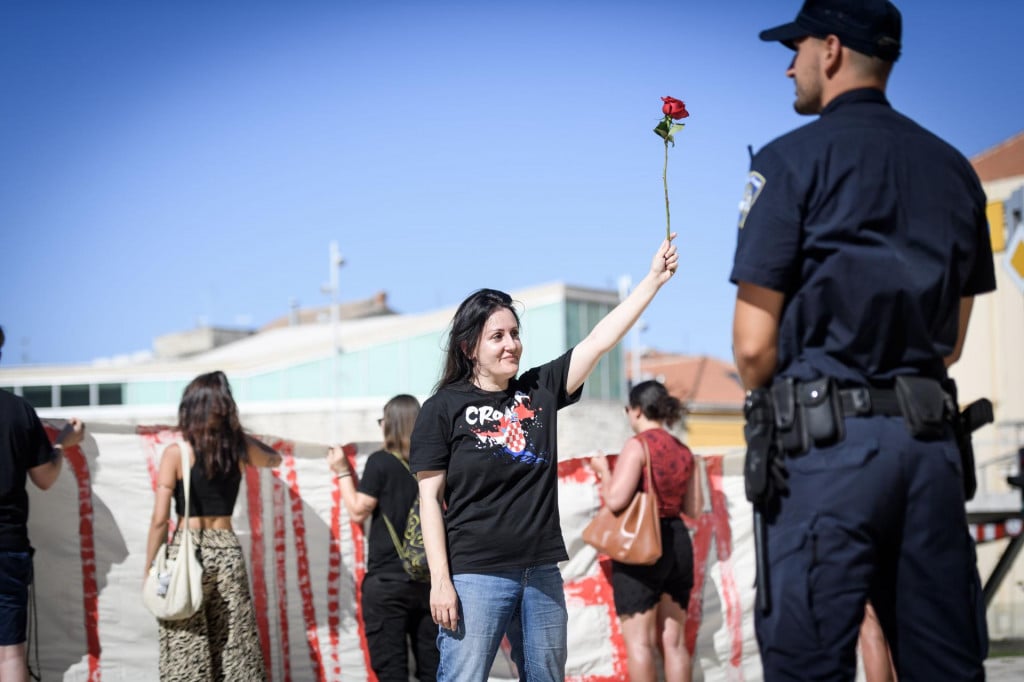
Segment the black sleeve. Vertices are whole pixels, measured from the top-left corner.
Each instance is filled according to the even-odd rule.
[[[411,437],[410,460],[410,469],[413,474],[423,471],[447,471],[450,458],[450,418],[442,389],[424,403],[417,417]]]
[[[582,385],[572,394],[567,394],[567,386],[568,374],[571,358],[574,348],[571,348],[558,358],[530,370],[521,377],[520,382],[524,387],[536,387],[545,389],[555,395],[558,409],[578,402],[582,394]]]
[[[57,454],[50,442],[45,430],[35,411],[28,403],[23,401],[22,404],[24,412],[21,416],[22,428],[18,429],[19,440],[16,451],[26,470],[51,462],[56,458]]]
[[[767,288],[780,293],[787,293],[795,287],[799,273],[804,197],[798,185],[795,172],[783,158],[769,146],[757,154],[753,160],[742,203],[738,226],[737,244],[730,279],[734,283],[745,282]]]
[[[385,475],[384,476],[382,457],[394,457],[389,452],[379,451],[371,454],[368,458],[357,487],[357,491],[373,497],[379,499],[383,491]]]
[[[974,198],[975,208],[975,243],[977,247],[974,254],[974,258],[963,284],[961,296],[965,297],[978,295],[995,290],[996,286],[994,267],[994,261],[991,245],[991,235],[986,213],[986,196],[978,183]]]

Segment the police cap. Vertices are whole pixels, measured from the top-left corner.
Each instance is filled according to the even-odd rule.
[[[892,62],[899,58],[901,47],[902,19],[899,10],[888,0],[806,0],[794,21],[760,32],[761,40],[772,42],[777,41],[795,50],[794,41],[809,36],[823,38],[829,35],[836,35],[843,45],[863,54]]]

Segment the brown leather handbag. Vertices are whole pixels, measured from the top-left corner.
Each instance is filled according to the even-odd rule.
[[[612,512],[605,504],[583,531],[582,537],[585,542],[616,561],[627,564],[644,565],[654,564],[660,557],[662,552],[660,520],[658,510],[658,500],[653,487],[649,452],[646,442],[640,437],[645,452],[646,491],[638,489],[628,506],[619,512]]]

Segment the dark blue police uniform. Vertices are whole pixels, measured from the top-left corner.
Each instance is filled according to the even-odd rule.
[[[732,282],[747,282],[785,294],[779,326],[777,376],[808,380],[829,375],[842,386],[889,386],[898,374],[946,378],[943,358],[956,348],[959,299],[992,290],[995,286],[983,191],[969,162],[949,145],[890,107],[882,90],[858,88],[830,100],[818,119],[772,142],[755,156],[741,210]],[[852,679],[856,670],[855,647],[866,598],[872,599],[902,675],[923,679],[982,679],[987,638],[973,545],[967,533],[959,454],[953,437],[928,441],[912,438],[901,416],[874,415],[844,418],[845,439],[785,460],[790,491],[766,525],[772,610],[756,619],[766,679]]]

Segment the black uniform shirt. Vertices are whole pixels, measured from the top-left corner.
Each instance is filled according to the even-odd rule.
[[[819,119],[773,141],[755,156],[741,209],[737,247],[730,281],[756,284],[786,295],[779,328],[777,374],[807,379],[828,374],[845,383],[883,382],[901,373],[945,377],[942,359],[956,347],[959,298],[993,290],[995,285],[983,190],[969,162],[948,144],[891,108],[881,90],[859,89],[844,93],[829,103]]]

